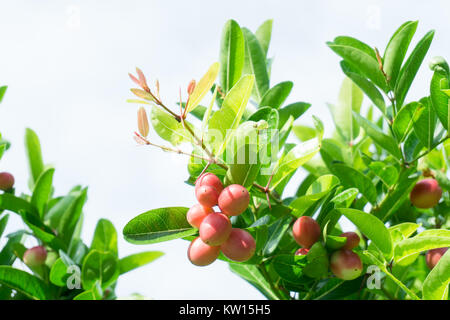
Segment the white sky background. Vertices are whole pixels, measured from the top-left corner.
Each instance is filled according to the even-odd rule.
[[[136,128],[136,106],[124,102],[132,96],[128,89],[133,86],[127,75],[136,66],[140,67],[152,83],[157,77],[161,84],[162,99],[172,107],[177,100],[179,86],[185,87],[192,78],[198,79],[218,57],[221,31],[227,19],[232,18],[254,31],[265,19],[274,18],[274,25],[269,56],[274,56],[271,85],[290,79],[295,85],[288,102],[305,101],[314,104],[299,122],[311,125],[311,114],[317,115],[324,121],[327,135],[331,134],[331,120],[325,102],[336,102],[343,75],[338,64],[340,60],[324,43],[339,35],[350,35],[376,46],[382,51],[396,28],[406,20],[420,20],[414,44],[430,29],[436,29],[436,35],[426,60],[438,54],[449,59],[450,5],[448,1],[214,1],[61,1],[10,1],[0,0],[0,85],[7,84],[9,88],[0,110],[0,131],[13,144],[0,163],[0,169],[15,173],[17,191],[27,191],[28,174],[23,143],[25,127],[31,127],[37,132],[41,140],[45,162],[55,165],[56,196],[63,194],[76,184],[89,185],[88,202],[85,208],[84,238],[89,245],[97,219],[104,217],[112,220],[119,232],[119,252],[122,256],[144,250],[160,250],[166,253],[163,258],[143,268],[131,272],[120,278],[117,289],[118,296],[126,296],[136,291],[153,299],[261,299],[258,291],[230,272],[226,264],[220,261],[202,269],[192,266],[185,255],[189,243],[181,240],[145,246],[135,246],[124,241],[121,235],[123,226],[133,217],[150,209],[168,206],[191,206],[194,202],[193,188],[183,183],[187,177],[186,158],[163,153],[156,149],[136,147],[131,134]],[[419,73],[407,99],[419,98],[426,95],[431,73],[425,63]],[[15,216],[6,231],[22,226]],[[294,193],[300,179],[298,175],[287,192]]]

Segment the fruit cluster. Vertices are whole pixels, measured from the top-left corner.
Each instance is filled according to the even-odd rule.
[[[233,228],[230,219],[231,216],[237,216],[243,213],[247,208],[249,204],[250,196],[248,190],[243,186],[236,184],[229,185],[225,189],[219,178],[215,175],[211,173],[204,173],[197,180],[195,186],[195,193],[198,203],[191,207],[187,213],[187,220],[194,227],[199,229],[199,236],[192,241],[188,249],[188,258],[194,265],[201,266],[209,265],[217,259],[221,251],[225,256],[231,260],[239,262],[246,261],[252,257],[255,251],[256,245],[254,238],[247,231],[237,228]],[[213,207],[219,206],[220,212],[215,212]]]
[[[340,235],[341,237],[345,237],[346,241],[343,247],[331,254],[330,259],[330,268],[333,274],[337,277],[344,280],[351,280],[356,278],[361,274],[363,266],[360,257],[351,250],[359,245],[360,240],[359,236],[354,232],[345,232]],[[295,255],[306,255],[313,244],[320,240],[321,230],[319,224],[312,218],[308,216],[302,216],[295,221],[292,230],[295,241],[302,247],[296,251]]]

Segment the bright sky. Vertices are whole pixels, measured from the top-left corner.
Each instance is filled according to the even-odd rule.
[[[126,296],[136,291],[152,299],[261,299],[259,292],[230,272],[226,264],[220,261],[202,269],[192,266],[186,256],[187,242],[182,240],[145,246],[136,246],[125,242],[121,236],[122,227],[135,215],[154,208],[169,206],[191,206],[194,202],[193,189],[182,182],[187,178],[186,158],[135,145],[131,134],[136,128],[136,105],[126,104],[132,84],[126,75],[138,65],[152,82],[159,78],[163,100],[172,107],[177,100],[179,86],[185,87],[192,78],[199,78],[212,62],[217,61],[222,26],[230,17],[253,30],[266,19],[274,18],[274,25],[269,56],[275,56],[272,72],[272,84],[291,79],[295,85],[288,102],[307,101],[314,105],[299,121],[311,124],[311,115],[317,115],[325,122],[326,134],[331,134],[327,102],[335,102],[343,75],[339,67],[339,59],[324,43],[339,35],[351,35],[383,50],[391,34],[406,20],[421,20],[413,44],[430,29],[437,29],[427,60],[436,55],[449,56],[450,5],[449,1],[248,1],[236,0],[220,1],[101,1],[61,0],[21,1],[2,1],[0,8],[0,85],[7,84],[9,88],[0,110],[0,132],[14,144],[0,163],[0,169],[15,173],[18,191],[27,191],[27,173],[23,139],[25,128],[32,127],[41,138],[45,161],[56,166],[55,180],[57,196],[63,194],[76,184],[89,185],[83,236],[90,243],[97,219],[104,217],[112,220],[119,232],[119,251],[122,256],[142,250],[160,250],[166,253],[163,258],[143,268],[121,277],[117,289],[118,296]],[[426,94],[431,73],[426,65],[421,68],[408,99],[419,98]],[[301,179],[298,175],[287,191],[292,193]],[[23,227],[14,218],[7,230]]]

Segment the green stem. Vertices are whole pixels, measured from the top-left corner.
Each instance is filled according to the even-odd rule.
[[[420,300],[420,298],[413,292],[408,288],[398,279],[392,274],[389,272],[385,266],[382,267],[384,273],[401,288],[414,300]]]
[[[284,296],[280,294],[280,290],[277,289],[274,284],[272,280],[265,267],[261,264],[257,266],[266,281],[268,282],[273,292],[277,297],[278,299],[282,300],[288,298],[286,297],[282,297]]]

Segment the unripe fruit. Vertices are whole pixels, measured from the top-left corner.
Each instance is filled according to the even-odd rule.
[[[416,183],[410,194],[410,199],[412,203],[415,207],[425,209],[434,207],[439,201],[442,195],[442,190],[437,181],[431,178],[427,178],[420,181]]]
[[[353,232],[345,232],[341,234],[340,237],[345,237],[348,239],[343,247],[343,249],[346,249],[351,250],[359,245],[360,239],[360,238],[357,233]]]
[[[196,228],[199,228],[201,223],[206,216],[212,213],[214,213],[214,211],[211,207],[207,207],[203,206],[200,204],[196,204],[190,208],[187,213],[186,217],[189,224]]]
[[[6,191],[12,188],[14,185],[15,180],[13,175],[7,172],[1,172],[0,175],[0,190]]]
[[[361,260],[358,255],[350,250],[342,249],[335,252],[331,255],[330,262],[330,268],[333,274],[337,277],[344,280],[352,280],[357,278],[361,274],[363,266]]]
[[[320,226],[315,220],[308,216],[302,216],[296,220],[294,224],[292,229],[294,238],[299,245],[305,248],[309,248],[315,243],[319,240],[321,233]]]
[[[250,197],[248,190],[244,187],[240,185],[236,184],[232,184],[227,187],[221,192],[219,196],[218,203],[219,207],[223,213],[229,216],[235,216],[239,215],[245,211],[249,205]]]
[[[38,267],[44,264],[46,260],[47,256],[47,252],[45,248],[42,246],[36,246],[34,247],[26,250],[23,256],[23,262],[30,267]]]
[[[299,248],[295,253],[295,255],[306,255],[309,251],[309,249],[305,248]]]
[[[224,243],[228,238],[232,230],[232,226],[229,218],[225,215],[221,213],[213,213],[204,218],[204,219],[200,225],[199,232],[200,237],[206,244],[214,246],[218,246]]]
[[[198,237],[192,241],[188,249],[188,257],[192,264],[199,266],[204,266],[208,265],[212,263],[216,260],[220,253],[220,246],[211,246],[205,243]]]
[[[222,253],[228,258],[234,261],[241,262],[249,260],[253,255],[256,248],[256,244],[254,239],[251,234],[244,230],[237,228],[233,228],[226,242],[221,245]]]
[[[200,188],[196,188],[195,193],[197,199],[200,204],[207,207],[213,207],[218,204],[219,193],[218,192],[215,188],[210,186],[205,185],[203,186],[198,187]]]
[[[429,250],[426,255],[426,262],[429,269],[433,269],[448,249],[449,248],[438,248],[430,250]]]
[[[219,194],[221,193],[223,189],[223,185],[220,179],[215,175],[211,173],[203,173],[197,180],[195,184],[196,189],[202,186],[210,186],[215,188]]]

